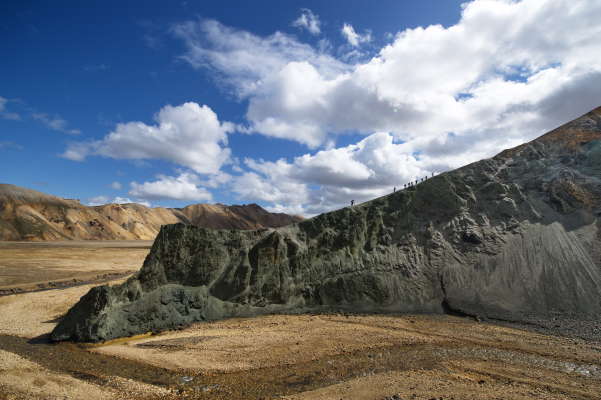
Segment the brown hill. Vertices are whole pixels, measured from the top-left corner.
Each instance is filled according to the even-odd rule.
[[[117,240],[154,239],[162,225],[181,222],[216,229],[251,229],[282,226],[301,220],[302,218],[280,213],[270,213],[256,204],[227,206],[220,204],[194,204],[181,209],[161,208],[150,208],[136,203],[122,204],[109,204],[98,206],[85,206],[74,200],[65,199],[9,184],[0,184],[0,240]]]

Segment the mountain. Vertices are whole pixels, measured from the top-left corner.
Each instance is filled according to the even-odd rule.
[[[89,240],[154,239],[162,225],[178,223],[192,224],[215,229],[253,229],[267,227],[278,227],[299,221],[303,218],[279,213],[270,213],[256,204],[227,206],[220,204],[197,204],[178,209],[157,207],[151,208],[138,204],[109,204],[98,206],[84,206],[76,200],[65,199],[9,184],[0,184],[0,240]]]
[[[591,331],[601,337],[599,318],[601,307],[601,107],[533,141],[453,171],[439,175],[407,189],[362,204],[327,213],[282,228],[247,231],[220,231],[179,224],[163,226],[140,271],[122,285],[94,287],[73,307],[52,332],[52,340],[98,341],[151,331],[171,329],[197,321],[280,312],[345,310],[352,312],[418,312],[453,313],[522,322],[547,321],[558,326],[565,320],[597,321]]]

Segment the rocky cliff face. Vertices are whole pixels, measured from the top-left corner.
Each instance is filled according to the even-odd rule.
[[[145,332],[175,328],[196,321],[279,312],[326,310],[413,312],[454,312],[520,321],[566,315],[598,318],[601,307],[601,237],[599,224],[601,212],[601,107],[531,142],[484,160],[430,179],[418,185],[363,204],[327,213],[283,228],[248,231],[214,230],[179,224],[163,227],[140,271],[123,285],[95,287],[74,306],[52,333],[53,340],[99,341]]]
[[[265,227],[277,227],[300,221],[300,217],[268,212],[256,204],[228,206],[220,204],[197,204],[188,206],[182,209],[151,208],[138,204],[108,204],[100,206],[87,207],[74,200],[68,200],[12,185],[0,184],[0,240],[119,240],[154,239],[162,226],[166,224],[183,223],[217,229],[255,229]]]

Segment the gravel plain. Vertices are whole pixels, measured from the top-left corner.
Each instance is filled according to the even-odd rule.
[[[83,285],[0,297],[0,399],[278,399],[359,399],[363,400],[434,399],[601,399],[601,343],[583,337],[547,335],[542,327],[515,327],[445,315],[353,315],[343,314],[281,315],[233,319],[193,325],[182,330],[122,339],[98,345],[50,344],[46,337],[61,317],[92,285]],[[146,250],[134,246],[115,249],[115,269],[107,268],[106,252],[90,252],[95,244],[83,243],[78,246],[56,247],[58,254],[68,250],[74,259],[85,260],[85,268],[72,270],[114,272],[139,268]],[[42,264],[34,252],[22,252],[23,256],[31,265]],[[4,249],[0,249],[1,264]]]

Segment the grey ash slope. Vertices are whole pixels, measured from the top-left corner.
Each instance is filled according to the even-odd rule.
[[[360,205],[331,212],[283,228],[248,231],[212,230],[178,224],[163,227],[140,272],[119,287],[95,287],[73,307],[52,333],[53,340],[98,341],[150,331],[169,329],[197,321],[270,313],[338,309],[366,312],[454,312],[519,321],[566,316],[597,320],[601,309],[601,239],[599,220],[601,213],[601,107],[531,142],[484,160],[435,177],[414,187]]]

